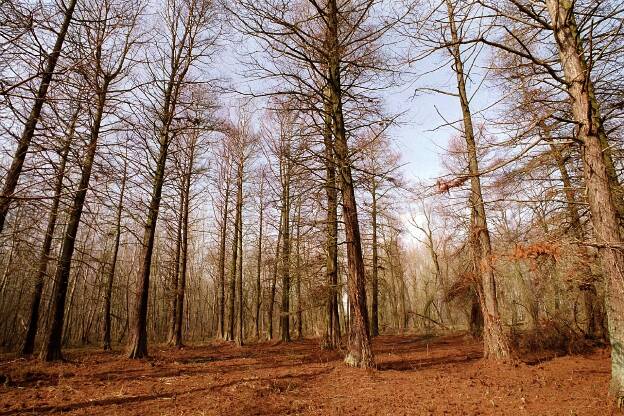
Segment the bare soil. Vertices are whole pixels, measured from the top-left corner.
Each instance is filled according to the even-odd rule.
[[[556,357],[546,355],[521,357],[521,361],[508,364],[491,364],[481,360],[481,344],[466,337],[457,335],[434,338],[411,336],[381,336],[374,341],[378,370],[366,371],[345,367],[338,352],[320,350],[318,340],[304,340],[291,343],[260,343],[239,348],[227,343],[214,343],[177,349],[153,346],[148,360],[128,360],[119,352],[106,353],[93,349],[70,350],[66,354],[67,362],[50,364],[4,356],[0,363],[0,416],[30,414],[97,415],[272,415],[280,414],[335,415],[610,415],[607,396],[610,368],[609,350],[600,349],[584,355]]]

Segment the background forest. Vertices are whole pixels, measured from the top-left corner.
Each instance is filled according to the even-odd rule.
[[[621,222],[624,217],[622,170],[624,6],[617,1],[521,0],[482,1],[334,0],[323,1],[111,0],[3,1],[0,8],[0,348],[51,361],[62,358],[62,348],[90,345],[111,349],[123,345],[131,359],[147,356],[150,344],[165,343],[179,347],[216,338],[242,344],[259,340],[316,337],[323,348],[346,348],[346,363],[360,367],[375,366],[369,339],[380,334],[469,332],[483,341],[485,358],[506,360],[519,350],[553,348],[572,353],[590,344],[612,344],[612,394],[624,397],[624,287]],[[441,166],[435,178],[406,151],[405,141]],[[415,133],[417,123],[425,123],[438,151]],[[414,120],[413,108],[427,108],[430,120]]]

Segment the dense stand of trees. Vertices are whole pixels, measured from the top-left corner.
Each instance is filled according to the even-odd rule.
[[[509,361],[524,344],[571,343],[580,338],[611,344],[612,372],[611,394],[621,406],[624,395],[624,275],[622,158],[624,30],[624,8],[617,1],[503,1],[261,0],[220,3],[212,0],[168,0],[159,2],[68,0],[49,3],[12,1],[0,5],[0,130],[2,190],[0,196],[0,342],[3,348],[49,361],[61,359],[66,345],[98,344],[107,351],[123,343],[130,359],[148,356],[150,342],[166,342],[175,347],[216,338],[241,345],[252,340],[318,337],[327,349],[346,345],[345,363],[365,369],[376,366],[370,338],[386,332],[464,330],[483,340],[485,358]],[[397,86],[416,86],[416,95],[404,107],[427,106],[425,95],[445,95],[449,107],[438,110],[445,155],[436,185],[404,179],[418,174],[418,166],[403,167],[392,137],[402,116],[388,109]]]

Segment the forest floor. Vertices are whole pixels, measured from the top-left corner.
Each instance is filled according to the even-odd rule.
[[[609,350],[601,349],[582,355],[555,357],[551,354],[527,356],[515,364],[490,364],[481,360],[482,344],[458,335],[433,338],[414,336],[380,336],[374,342],[378,370],[364,371],[346,367],[337,352],[320,350],[318,340],[306,340],[289,343],[260,343],[239,348],[226,343],[190,346],[180,350],[152,345],[148,360],[127,360],[120,351],[107,353],[91,349],[69,350],[63,363],[48,364],[6,356],[0,357],[0,373],[7,382],[0,389],[0,416],[30,414],[99,415],[267,415],[288,414],[319,415],[523,415],[609,415],[607,392],[610,369]]]

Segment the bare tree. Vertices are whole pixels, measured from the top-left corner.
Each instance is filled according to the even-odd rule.
[[[5,177],[1,195],[0,196],[0,233],[3,231],[5,222],[13,196],[19,180],[27,153],[39,122],[43,107],[46,102],[49,87],[55,72],[56,66],[62,51],[64,43],[72,21],[75,8],[78,0],[70,0],[67,5],[62,4],[63,21],[57,33],[55,44],[47,57],[45,65],[37,91],[30,112],[26,121],[21,135],[10,167]]]
[[[179,107],[184,107],[180,102],[182,91],[191,81],[189,71],[211,52],[217,35],[209,30],[214,21],[214,3],[210,0],[170,0],[165,5],[164,21],[165,27],[162,34],[160,59],[150,71],[154,76],[155,90],[148,93],[151,98],[157,101],[155,108],[157,120],[155,124],[155,134],[158,138],[158,148],[148,211],[144,226],[142,243],[141,266],[138,275],[138,285],[127,349],[127,353],[130,358],[141,358],[147,356],[147,314],[149,285],[156,227],[160,205],[170,144],[175,130],[194,122],[183,117],[178,119]]]
[[[111,87],[127,74],[127,59],[132,52],[136,41],[136,25],[143,5],[130,6],[123,4],[119,8],[111,3],[105,2],[97,4],[91,4],[89,9],[84,11],[86,17],[95,22],[92,26],[84,26],[85,38],[89,42],[87,50],[93,54],[95,58],[81,74],[87,83],[95,92],[96,106],[92,114],[92,121],[88,143],[82,164],[82,172],[77,190],[74,196],[69,221],[64,234],[61,254],[58,261],[55,276],[56,283],[53,298],[53,314],[40,355],[41,360],[48,361],[61,359],[62,334],[65,315],[65,301],[76,237],[78,231],[95,158],[103,120],[111,92]]]

